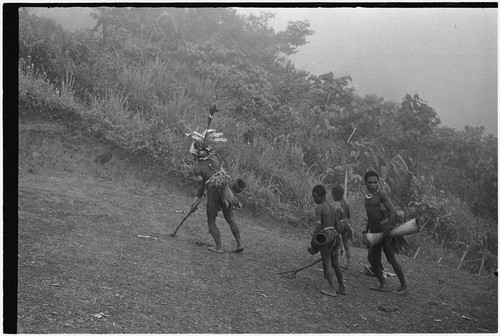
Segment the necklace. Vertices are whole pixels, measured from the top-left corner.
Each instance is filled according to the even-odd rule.
[[[374,193],[369,193],[365,195],[366,199],[370,199],[374,197],[377,192],[378,194],[379,190],[378,188]]]

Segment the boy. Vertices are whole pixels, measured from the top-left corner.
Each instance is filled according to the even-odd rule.
[[[336,214],[340,224],[340,228],[339,233],[341,233],[343,246],[346,254],[346,269],[350,269],[351,256],[351,252],[349,244],[349,240],[353,241],[353,230],[349,224],[348,219],[350,219],[350,208],[347,202],[344,197],[344,188],[340,186],[334,186],[331,191],[334,200],[333,205],[336,210]]]
[[[312,191],[314,201],[317,205],[315,209],[316,219],[316,227],[314,231],[311,246],[307,249],[312,255],[320,251],[321,252],[324,275],[329,284],[329,289],[321,290],[321,293],[330,296],[335,296],[338,294],[346,295],[342,272],[339,265],[338,259],[338,255],[341,242],[341,237],[337,230],[339,224],[337,220],[335,208],[326,200],[326,188],[322,185],[316,185]],[[315,246],[314,239],[315,235],[320,232],[328,236],[330,241],[326,244],[319,247]],[[335,291],[332,268],[336,275],[338,281],[339,287],[338,291]]]
[[[209,250],[216,253],[224,253],[219,231],[216,225],[216,218],[219,210],[222,210],[225,220],[229,224],[237,245],[234,252],[242,252],[243,248],[241,241],[239,229],[233,215],[233,209],[237,208],[241,205],[232,193],[228,184],[230,178],[222,168],[220,163],[215,156],[210,146],[200,142],[194,142],[190,149],[190,153],[194,156],[195,160],[194,173],[200,184],[196,195],[193,201],[192,209],[196,211],[196,204],[199,198],[203,196],[206,187],[207,190],[207,201],[206,210],[209,230],[215,242],[216,247],[208,247]]]
[[[366,228],[363,232],[381,233],[385,234],[382,242],[373,246],[369,251],[368,258],[374,269],[375,274],[379,281],[379,287],[370,287],[370,289],[387,292],[388,291],[386,281],[383,275],[381,260],[381,253],[383,249],[387,259],[392,266],[400,282],[400,288],[393,293],[402,295],[409,290],[401,267],[396,258],[394,244],[389,236],[390,228],[394,222],[395,218],[395,209],[391,201],[385,192],[380,190],[378,185],[379,181],[379,175],[374,171],[367,171],[364,176],[364,180],[368,193],[365,197],[365,206],[368,219]],[[388,220],[386,219],[387,215],[385,211],[389,212]],[[386,211],[381,207],[385,206]]]

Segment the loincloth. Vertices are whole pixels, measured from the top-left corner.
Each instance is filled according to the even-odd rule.
[[[342,236],[342,240],[353,240],[353,230],[352,228],[346,220],[341,220],[339,221],[341,229],[339,231]]]

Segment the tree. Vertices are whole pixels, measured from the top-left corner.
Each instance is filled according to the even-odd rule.
[[[307,36],[310,36],[314,34],[314,31],[310,30],[310,23],[307,19],[303,21],[291,21],[288,23],[286,31],[277,33],[277,43],[278,51],[283,54],[287,56],[294,54],[298,51],[298,47],[302,46],[307,44]]]
[[[428,106],[426,102],[420,98],[417,93],[412,97],[407,93],[398,112],[398,121],[401,127],[401,131],[412,136],[418,136],[432,132],[433,129],[441,123],[440,119],[435,111],[432,107]]]

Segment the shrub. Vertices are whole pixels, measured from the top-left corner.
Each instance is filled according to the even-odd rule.
[[[48,78],[45,72],[40,70],[32,63],[30,58],[26,59],[21,58],[18,66],[19,88],[19,103],[30,110],[42,113],[48,112],[52,114],[63,114],[74,113],[79,108],[79,104],[75,99],[73,93],[73,77],[67,74],[60,87],[56,87]]]

